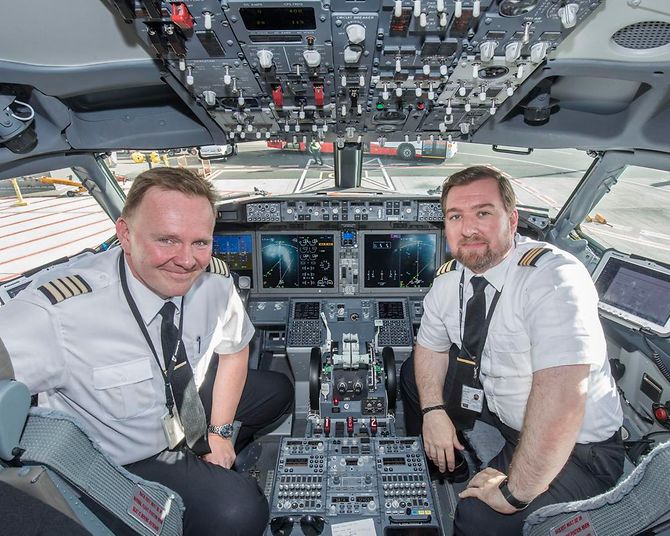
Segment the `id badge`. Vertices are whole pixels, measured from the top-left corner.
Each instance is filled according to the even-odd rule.
[[[185,438],[184,430],[177,411],[173,408],[173,415],[168,411],[161,417],[161,421],[167,442],[168,442],[168,448],[171,450],[175,449]]]
[[[462,408],[480,413],[483,408],[484,393],[482,389],[475,388],[464,385],[462,386],[461,405]]]

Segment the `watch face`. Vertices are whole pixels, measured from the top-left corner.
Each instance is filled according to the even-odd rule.
[[[233,431],[233,425],[231,424],[226,424],[221,427],[221,434],[224,438],[228,438],[232,437]]]

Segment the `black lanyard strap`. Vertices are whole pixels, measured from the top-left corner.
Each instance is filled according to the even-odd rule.
[[[165,388],[166,406],[171,415],[173,414],[174,400],[171,386],[171,382],[175,369],[179,347],[182,342],[184,311],[183,296],[181,302],[181,311],[178,332],[178,340],[166,370],[160,360],[150,336],[147,330],[136,303],[130,292],[127,280],[123,251],[119,254],[119,270],[121,285],[128,305],[151,351],[158,366],[164,381]]]

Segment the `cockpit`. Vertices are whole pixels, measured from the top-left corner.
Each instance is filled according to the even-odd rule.
[[[424,438],[406,430],[400,368],[415,352],[427,294],[458,264],[448,242],[441,188],[446,177],[471,165],[488,165],[508,178],[517,198],[517,240],[530,239],[564,250],[585,266],[598,294],[597,310],[606,342],[607,362],[623,412],[624,473],[612,490],[583,501],[550,505],[530,515],[522,534],[668,534],[670,523],[666,487],[670,458],[670,256],[670,106],[670,9],[663,0],[194,0],[78,0],[64,4],[28,0],[5,5],[0,44],[0,309],[63,267],[121,247],[114,228],[134,179],[143,171],[159,167],[192,169],[218,191],[211,250],[218,272],[230,277],[256,333],[249,345],[249,368],[286,375],[294,389],[293,408],[238,455],[235,470],[255,479],[270,508],[265,535],[450,536],[459,495],[500,446],[500,436],[486,434],[470,438],[460,471],[437,474],[427,457]],[[55,416],[11,378],[12,347],[5,353],[0,331],[0,481],[48,505],[91,534],[182,535],[183,502],[169,487],[134,479],[104,455],[72,416]],[[530,271],[541,254],[524,260]]]

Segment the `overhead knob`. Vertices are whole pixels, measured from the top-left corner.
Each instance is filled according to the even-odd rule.
[[[403,86],[399,85],[395,88],[395,94],[398,98],[402,97],[403,91],[402,87]]]
[[[427,16],[425,12],[422,12],[420,15],[419,20],[419,24],[421,28],[425,28],[427,24]]]
[[[473,5],[472,16],[475,18],[479,17],[481,11],[480,0],[474,0]]]
[[[421,0],[414,0],[413,13],[413,14],[415,18],[420,16],[421,12]]]
[[[394,17],[398,18],[401,17],[402,13],[402,0],[395,0],[394,5]]]
[[[440,27],[446,27],[448,21],[446,12],[442,12],[440,15],[439,19],[439,23]]]
[[[365,36],[366,31],[364,26],[356,23],[357,24],[351,24],[346,27],[346,31],[347,37],[350,43],[357,44],[364,42]]]
[[[395,62],[395,72],[397,73],[401,72],[402,68],[401,61],[401,57],[396,57]]]
[[[354,393],[358,395],[359,393],[360,395],[363,389],[363,385],[358,381],[354,383]]]
[[[539,63],[545,59],[547,51],[548,47],[548,43],[544,42],[538,42],[531,46],[530,53],[530,58],[533,63]]]
[[[448,68],[446,64],[441,64],[439,70],[441,76],[446,76],[448,73]]]
[[[454,17],[459,19],[462,15],[462,0],[455,0],[454,5]]]
[[[345,394],[347,389],[347,386],[345,382],[342,381],[338,383],[337,387],[337,391],[341,394]]]
[[[506,45],[505,50],[505,59],[507,63],[514,63],[520,56],[522,47],[522,43],[518,41],[513,41]]]
[[[303,56],[307,65],[311,68],[315,68],[320,65],[321,57],[320,53],[316,50],[312,49],[308,49],[303,52]]]
[[[430,65],[427,63],[425,63],[422,68],[423,73],[424,75],[429,76],[430,74]]]
[[[215,92],[210,90],[205,90],[207,91],[203,91],[203,97],[205,101],[205,103],[209,106],[215,106],[216,104],[216,96],[217,96]]]
[[[445,8],[444,0],[437,0],[436,2],[436,6],[437,12],[441,13],[444,12]]]
[[[496,41],[486,41],[480,45],[480,54],[482,62],[488,62],[492,60],[494,56],[495,50],[498,44]]]
[[[257,51],[257,56],[259,60],[260,66],[264,69],[270,69],[272,66],[273,53],[270,50],[264,49]]]
[[[360,59],[362,53],[362,49],[358,46],[347,46],[344,50],[344,62],[350,64],[357,63]]]
[[[579,4],[575,3],[571,3],[559,8],[558,12],[561,22],[566,29],[571,28],[575,26],[577,21],[577,17],[576,16],[579,9]]]

